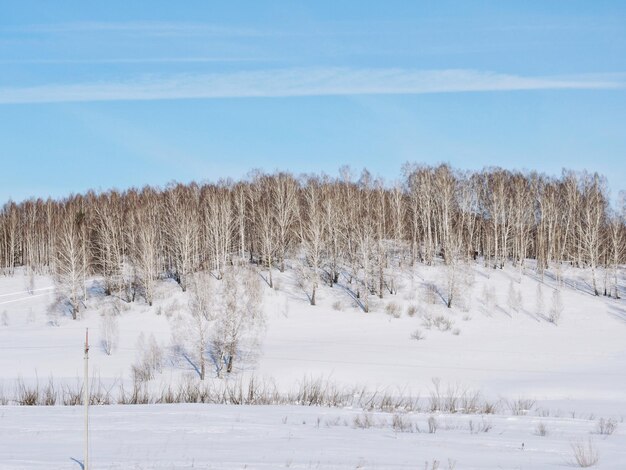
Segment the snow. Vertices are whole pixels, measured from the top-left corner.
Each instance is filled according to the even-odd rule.
[[[497,415],[484,416],[494,428],[487,433],[471,434],[467,427],[470,420],[477,424],[483,417],[458,414],[438,416],[442,424],[436,433],[398,433],[391,428],[392,415],[383,413],[372,415],[388,424],[366,429],[355,429],[353,420],[362,410],[283,406],[161,405],[92,407],[92,456],[96,468],[424,468],[424,461],[439,460],[444,470],[451,458],[459,468],[563,468],[572,458],[571,442],[592,439],[600,454],[599,468],[624,468],[626,457],[626,372],[626,300],[591,296],[586,269],[564,268],[561,290],[564,309],[557,326],[546,319],[553,290],[560,285],[549,271],[542,280],[530,267],[521,275],[515,268],[493,269],[472,265],[458,305],[449,310],[439,298],[433,304],[424,293],[428,282],[444,288],[446,268],[421,266],[397,274],[398,294],[372,299],[373,312],[363,313],[346,290],[350,285],[319,288],[317,306],[310,306],[292,270],[273,273],[278,289],[263,288],[267,321],[256,360],[238,363],[237,377],[254,376],[275,382],[280,390],[289,391],[305,378],[321,378],[345,387],[364,387],[397,395],[428,397],[435,377],[443,384],[478,390],[488,399],[507,401],[525,397],[537,401],[527,416],[513,416],[504,405]],[[175,317],[187,307],[187,297],[173,281],[160,281],[154,305],[119,302],[119,344],[110,357],[99,346],[101,312],[114,301],[99,294],[97,279],[90,282],[90,299],[81,319],[74,321],[56,314],[54,285],[47,276],[37,276],[31,294],[28,277],[21,273],[0,280],[0,394],[9,395],[17,379],[44,384],[53,376],[56,385],[77,383],[82,374],[84,330],[88,326],[93,343],[90,353],[90,374],[109,384],[129,380],[131,364],[136,361],[138,335],[153,335],[169,354],[165,369],[155,380],[156,387],[194,376],[191,365],[176,358],[169,349]],[[0,469],[75,468],[82,455],[81,408],[0,406]],[[619,425],[612,436],[591,434],[600,417],[614,418]],[[450,331],[424,327],[424,316],[441,316],[454,322]],[[408,416],[424,432],[429,415],[415,413]],[[402,312],[399,319],[385,313],[385,306],[394,301]],[[536,312],[537,284],[542,285],[544,313]],[[513,306],[507,297],[511,288],[520,295],[521,305]],[[547,426],[548,436],[534,435],[539,421]],[[417,342],[410,335],[418,328],[426,338]],[[408,306],[416,306],[417,315],[407,316]]]
[[[623,469],[626,461],[626,434],[620,429],[606,438],[593,434],[594,422],[587,419],[488,416],[484,418],[462,415],[437,415],[439,426],[435,434],[428,434],[428,414],[408,414],[407,419],[418,425],[421,432],[395,432],[391,425],[392,415],[385,413],[369,414],[374,426],[365,429],[354,426],[355,417],[364,415],[361,411],[324,408],[284,406],[187,405],[118,405],[92,408],[90,461],[93,469],[187,469],[192,468],[237,469],[277,469],[281,468],[314,469],[423,469],[426,462],[440,461],[440,469],[567,468],[573,458],[571,443],[580,438],[591,439],[600,456],[598,469]],[[0,411],[0,469],[76,469],[80,466],[74,461],[82,459],[82,409],[78,407],[2,407]],[[539,421],[546,426],[547,436],[540,436],[535,432]],[[481,425],[492,426],[488,432],[479,431]],[[470,432],[470,420],[475,431]]]

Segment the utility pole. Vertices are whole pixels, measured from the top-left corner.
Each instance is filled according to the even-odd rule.
[[[83,470],[89,470],[89,415],[88,417],[89,409],[89,395],[88,372],[88,353],[89,349],[88,336],[88,327],[86,331],[84,353],[84,384],[83,397],[85,414],[84,431],[84,455]]]

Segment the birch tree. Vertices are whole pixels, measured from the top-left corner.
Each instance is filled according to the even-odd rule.
[[[76,320],[80,309],[80,305],[84,302],[84,284],[87,268],[84,262],[82,241],[81,238],[81,224],[83,221],[83,217],[82,213],[72,215],[68,215],[63,221],[58,234],[55,269],[55,279],[58,292],[66,298],[69,305],[70,311],[73,319]]]
[[[262,306],[261,290],[258,277],[252,268],[244,265],[228,267],[225,272],[221,288],[222,304],[217,312],[212,340],[212,349],[218,377],[222,377],[224,369],[228,374],[233,372],[235,361],[244,355],[241,344],[248,341],[247,347],[256,347],[256,338],[254,334],[264,321]]]
[[[305,277],[308,283],[310,291],[309,300],[311,305],[316,305],[316,293],[319,283],[319,272],[321,266],[327,230],[325,216],[323,208],[323,194],[319,180],[314,179],[309,179],[305,185],[300,212],[300,224],[299,235],[304,253]]]

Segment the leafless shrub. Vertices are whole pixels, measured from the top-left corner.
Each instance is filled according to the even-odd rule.
[[[512,279],[509,284],[507,299],[507,304],[510,311],[516,311],[520,310],[522,300],[521,297],[521,293],[515,288]]]
[[[422,331],[418,329],[415,329],[411,334],[411,339],[418,341],[425,339],[425,337]]]
[[[338,301],[333,302],[332,306],[333,310],[338,311],[342,311],[343,309],[343,305],[341,301],[340,300],[336,300]]]
[[[105,388],[100,380],[90,380],[91,387],[89,394],[89,399],[90,405],[109,405],[113,402],[111,394],[111,389]]]
[[[549,312],[549,321],[556,325],[557,325],[559,321],[564,308],[560,290],[557,289],[552,292],[552,299],[551,306]]]
[[[458,385],[454,386],[449,385],[444,389],[442,387],[439,379],[435,378],[433,381],[433,388],[431,391],[429,409],[432,412],[463,413],[471,414],[481,412],[485,412],[486,402],[482,401],[480,392],[467,389]]]
[[[4,394],[4,390],[2,385],[0,382],[0,406],[4,406],[8,405],[9,401],[9,398]]]
[[[173,299],[172,301],[162,307],[160,307],[167,318],[171,318],[172,317],[181,310],[182,306],[180,302],[176,299]]]
[[[422,315],[422,326],[427,329],[429,330],[433,327],[434,323],[434,317],[429,313],[427,312]]]
[[[433,325],[439,330],[443,332],[448,331],[451,329],[454,322],[443,315],[437,315],[433,320]]]
[[[26,277],[24,281],[25,288],[28,294],[32,296],[34,294],[35,286],[35,274],[34,270],[30,265],[27,269],[26,273]]]
[[[484,307],[487,314],[490,315],[494,311],[496,304],[496,298],[495,289],[493,286],[489,286],[485,284],[482,291],[481,301]]]
[[[361,406],[374,410],[377,410],[390,413],[402,411],[403,412],[410,412],[419,410],[419,395],[416,397],[408,397],[396,396],[388,393],[380,394],[375,393],[370,401],[371,405],[363,401]]]
[[[334,417],[336,418],[327,419],[324,423],[326,427],[333,427],[340,426],[342,423],[342,418],[340,417]],[[286,424],[286,416],[283,420],[283,424]],[[346,424],[344,420],[344,425]]]
[[[539,316],[543,316],[545,307],[544,306],[544,300],[542,287],[541,283],[537,283],[535,298],[535,313]]]
[[[539,422],[535,429],[535,434],[539,436],[546,436],[548,433],[546,425],[542,422]]]
[[[120,385],[117,401],[118,404],[145,404],[154,403],[154,398],[147,389],[143,383],[134,379],[131,390],[126,391],[123,381]]]
[[[422,292],[422,298],[423,302],[429,304],[434,305],[438,303],[438,299],[439,295],[436,285],[432,283],[428,283],[423,286]]]
[[[590,438],[587,442],[580,441],[572,442],[571,445],[574,461],[573,463],[579,467],[584,468],[591,467],[597,464],[599,460],[599,453]]]
[[[437,430],[439,425],[438,422],[434,416],[430,416],[428,419],[428,431],[431,435],[432,434],[436,433]]]
[[[157,398],[157,403],[161,403],[170,404],[178,402],[178,395],[176,391],[172,388],[170,383],[167,387],[162,388],[158,400]]]
[[[2,314],[0,316],[0,325],[4,327],[8,326],[9,324],[9,319],[8,314],[6,310],[3,310]]]
[[[531,411],[535,404],[535,400],[524,398],[518,398],[517,400],[512,400],[507,403],[509,408],[513,415],[526,415],[530,411]]]
[[[153,379],[156,373],[162,371],[163,361],[163,351],[161,347],[157,342],[153,334],[151,334],[150,338],[146,344],[143,333],[139,337],[137,343],[138,357],[137,361],[131,366],[131,370],[134,382],[145,382]]]
[[[415,305],[408,305],[406,309],[406,315],[410,317],[414,317],[417,313],[418,311],[418,307]]]
[[[459,336],[461,331],[459,328],[455,328],[453,329],[452,330],[452,334],[456,336]]]
[[[106,355],[111,355],[117,346],[119,335],[119,327],[117,318],[112,311],[106,311],[102,317],[100,322],[101,346]]]
[[[480,423],[474,424],[473,420],[470,420],[468,425],[470,433],[475,434],[482,433],[486,433],[490,431],[493,427],[493,426],[490,422],[486,421],[482,418]]]
[[[467,315],[463,315],[462,320],[465,321],[469,321],[473,318],[470,315],[466,314]]]
[[[34,406],[40,403],[40,393],[38,383],[33,386],[27,385],[20,377],[17,381],[16,392],[16,401],[19,405],[26,406]]]
[[[607,436],[613,434],[617,427],[617,421],[613,419],[600,418],[596,424],[594,431],[595,434],[603,435]]]
[[[308,379],[304,379],[300,383],[294,399],[295,403],[302,404],[309,406],[334,406],[331,404],[338,404],[344,401],[343,395],[339,389],[333,384],[321,379],[312,380]]]
[[[74,388],[67,384],[63,384],[62,395],[62,401],[63,405],[68,406],[75,406],[83,404],[83,399],[82,384],[78,380]]]
[[[41,395],[41,401],[39,404],[46,406],[53,406],[56,404],[58,396],[52,377],[50,377],[48,384],[44,388]]]
[[[91,378],[90,383],[90,405],[164,403],[192,403],[269,405],[273,404],[336,407],[349,407],[363,410],[368,413],[381,412],[397,414],[420,411],[420,396],[407,396],[375,391],[371,392],[361,388],[340,388],[332,382],[321,379],[304,379],[293,392],[281,393],[274,382],[265,380],[259,381],[254,378],[212,382],[197,380],[189,377],[174,387],[168,384],[160,389],[147,385],[145,377],[149,376],[150,371],[136,370],[133,375],[133,381],[130,389],[125,382],[114,383],[109,387],[105,387],[99,378]],[[82,383],[78,378],[73,386],[65,382],[59,394],[50,379],[50,386],[42,388],[38,385],[28,386],[20,380],[14,397],[3,398],[0,392],[0,404],[11,402],[28,405],[55,404],[59,402],[67,406],[81,405],[83,401],[83,392]],[[465,413],[481,413],[494,412],[486,408],[493,406],[478,399],[480,394],[457,390],[457,396],[450,398],[441,398],[441,411]]]
[[[391,316],[395,318],[400,318],[402,312],[401,309],[400,305],[395,302],[390,302],[385,306],[385,310],[386,314]]]
[[[410,419],[404,415],[396,413],[392,418],[392,427],[395,432],[407,432],[409,433],[414,432],[414,427]]]
[[[424,470],[439,470],[440,466],[440,462],[438,460],[434,459],[433,459],[432,463],[430,463],[427,461],[426,460]]]
[[[353,427],[361,429],[366,429],[371,427],[375,425],[375,421],[371,414],[367,413],[363,413],[359,415],[356,415],[353,419]]]
[[[499,411],[501,403],[498,401],[491,402],[486,400],[482,402],[480,410],[477,412],[484,414],[495,414]]]

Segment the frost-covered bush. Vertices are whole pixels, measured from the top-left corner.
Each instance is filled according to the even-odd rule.
[[[552,300],[550,309],[549,314],[549,321],[557,325],[559,321],[564,308],[560,291],[559,289],[553,291],[552,296]]]
[[[353,427],[361,429],[366,429],[371,427],[375,425],[375,421],[371,414],[367,413],[362,413],[362,414],[355,416],[353,420]]]
[[[434,416],[430,416],[428,420],[428,432],[431,434],[437,433],[436,432],[439,426],[438,422]]]
[[[406,309],[406,315],[410,317],[412,317],[416,315],[418,311],[418,307],[415,305],[408,305]]]
[[[131,367],[134,382],[142,382],[152,380],[155,376],[157,372],[161,372],[163,367],[164,355],[162,347],[158,343],[152,333],[147,343],[144,336],[141,332],[137,342],[138,357],[136,362]]]
[[[438,293],[436,285],[431,283],[424,284],[422,291],[422,299],[424,303],[435,305],[438,301]]]
[[[416,329],[410,334],[411,339],[418,341],[425,339],[425,337],[422,331],[418,329]]]
[[[387,315],[389,315],[395,318],[400,318],[401,314],[401,309],[400,305],[395,302],[389,302],[385,307],[385,311]]]
[[[414,431],[414,427],[410,419],[404,415],[396,413],[392,418],[392,427],[395,432],[406,432],[410,433]]]
[[[613,419],[600,418],[600,419],[597,423],[595,428],[594,433],[602,435],[612,435],[617,427],[617,421]]]
[[[106,310],[101,318],[100,327],[100,332],[101,336],[100,340],[102,348],[106,355],[110,355],[113,353],[117,346],[119,335],[119,328],[117,316],[113,312]]]
[[[531,411],[535,404],[535,400],[531,399],[521,398],[517,398],[519,399],[509,401],[508,406],[511,411],[513,415],[526,415],[530,411]]]
[[[584,468],[591,467],[597,464],[599,460],[599,454],[595,446],[590,439],[586,443],[581,441],[573,442],[571,445],[574,459],[573,463],[579,467]]]
[[[433,325],[439,330],[443,332],[445,331],[449,331],[452,327],[454,323],[453,321],[447,318],[443,315],[439,315],[433,318]]]
[[[542,422],[540,422],[537,426],[535,430],[535,434],[542,437],[547,435],[548,433],[546,425]]]

